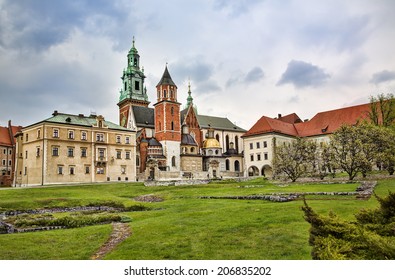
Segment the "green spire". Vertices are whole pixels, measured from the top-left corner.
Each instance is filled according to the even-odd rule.
[[[193,104],[193,99],[191,95],[191,89],[190,80],[188,83],[188,93],[187,102],[186,106],[189,107],[192,102]]]

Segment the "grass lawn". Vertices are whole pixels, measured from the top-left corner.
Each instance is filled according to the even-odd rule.
[[[129,183],[77,186],[63,186],[40,188],[0,190],[0,213],[6,210],[48,208],[59,206],[65,207],[86,205],[90,203],[102,203],[113,201],[129,206],[141,204],[152,208],[151,211],[121,213],[133,219],[129,224],[133,234],[105,257],[109,259],[284,259],[310,259],[310,248],[308,244],[309,224],[305,222],[301,211],[302,201],[295,201],[284,203],[252,200],[200,199],[199,196],[218,196],[297,192],[354,191],[358,184],[299,184],[277,185],[261,179],[245,182],[217,182],[206,185],[184,186],[144,187],[141,183]],[[0,235],[0,259],[89,259],[111,234],[111,226],[107,224],[73,229],[26,233]],[[346,219],[353,219],[353,216],[359,209],[377,207],[377,201],[373,196],[369,201],[357,200],[352,197],[330,196],[312,196],[307,198],[309,204],[319,213],[327,214],[331,210]],[[395,179],[380,180],[376,190],[377,195],[384,196],[390,191],[395,192]],[[136,202],[133,198],[147,194],[153,194],[164,199],[164,202],[148,203]]]

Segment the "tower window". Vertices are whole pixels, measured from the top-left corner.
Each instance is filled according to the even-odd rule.
[[[127,82],[125,80],[124,87],[125,92],[127,89]]]
[[[171,130],[174,130],[174,122],[171,122]]]
[[[164,91],[164,95],[163,93],[164,98],[167,98],[167,93],[165,89]]]
[[[176,159],[174,155],[172,158],[172,166],[175,167],[176,165]]]
[[[134,58],[134,66],[137,66],[137,58]]]
[[[171,115],[174,115],[174,109],[175,108],[171,107]]]
[[[135,81],[135,90],[139,91],[140,89],[140,85],[139,81]]]

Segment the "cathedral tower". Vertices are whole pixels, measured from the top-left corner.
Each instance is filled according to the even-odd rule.
[[[157,85],[157,102],[154,106],[155,110],[155,138],[160,141],[164,148],[164,154],[167,159],[167,166],[169,166],[171,171],[179,170],[180,162],[180,148],[181,136],[180,113],[180,103],[177,102],[177,87],[170,75],[166,64],[166,67],[161,79]]]
[[[140,56],[135,46],[135,41],[133,36],[133,43],[131,48],[128,53],[127,58],[127,68],[123,70],[122,81],[122,87],[120,91],[119,104],[118,102],[120,117],[120,125],[126,127],[130,128],[134,128],[132,113],[132,106],[139,106],[148,107],[149,103],[146,89],[144,85],[144,81],[145,77],[144,72],[144,68],[140,69]]]

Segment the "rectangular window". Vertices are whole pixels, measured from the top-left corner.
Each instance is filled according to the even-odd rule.
[[[85,174],[90,174],[90,166],[85,166]]]
[[[99,159],[100,160],[104,160],[105,154],[105,149],[100,149],[102,148],[98,149]]]
[[[63,166],[59,165],[57,168],[57,172],[58,170],[57,174],[62,175],[63,173]]]
[[[260,147],[260,142],[256,142],[256,148],[259,149]]]
[[[3,154],[6,155],[6,149],[3,149]]]
[[[252,151],[253,147],[253,143],[250,143],[250,148]]]
[[[4,158],[2,161],[2,165],[5,166],[6,166],[6,160]]]
[[[52,147],[52,156],[59,156],[59,148],[57,147]]]
[[[267,160],[268,160],[268,153],[265,153],[264,155],[264,159]]]
[[[53,129],[53,138],[59,138],[59,130],[57,129]]]
[[[69,173],[70,175],[74,175],[75,173],[75,166],[70,166],[69,169]]]
[[[74,131],[73,130],[69,130],[68,133],[68,139],[74,139]]]
[[[36,157],[39,157],[40,155],[40,147],[37,147],[36,150]]]
[[[125,156],[126,159],[130,159],[130,151],[126,151]]]
[[[139,81],[135,81],[135,90],[139,91],[140,89],[140,85]]]
[[[116,157],[117,159],[121,159],[121,150],[117,150],[116,153],[117,153]]]
[[[260,161],[261,159],[261,154],[257,154],[257,160]]]
[[[104,174],[104,168],[102,167],[97,167],[97,174]]]
[[[116,143],[121,143],[121,136],[117,135],[116,138]]]
[[[28,134],[26,134],[26,142],[28,142]]]
[[[39,128],[37,131],[37,138],[39,139],[41,136],[41,131]]]
[[[74,157],[74,148],[72,147],[68,147],[68,157]]]
[[[263,141],[263,147],[266,148],[267,146],[267,141]]]
[[[10,167],[12,164],[12,160],[9,160],[8,163]]]
[[[12,149],[9,150],[9,155],[13,154],[12,153]]]
[[[128,136],[126,136],[125,141],[126,144],[130,144],[130,137]]]
[[[121,166],[121,172],[122,174],[126,174],[126,166]]]
[[[28,156],[28,151],[25,151],[25,157],[27,160]]]
[[[27,167],[24,167],[24,175],[27,175]]]
[[[254,155],[251,154],[250,157],[250,161],[254,161]]]
[[[96,141],[99,142],[104,142],[104,134],[101,133],[97,133],[96,136]]]
[[[81,148],[81,157],[87,157],[87,148]]]
[[[87,132],[86,131],[82,131],[81,134],[81,140],[87,140]]]

